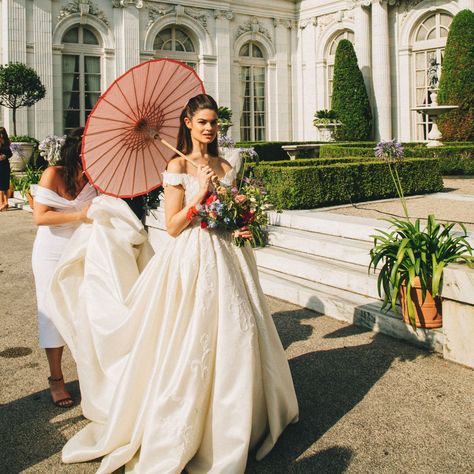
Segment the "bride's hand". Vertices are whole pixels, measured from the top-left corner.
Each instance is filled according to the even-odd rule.
[[[94,221],[88,217],[87,214],[90,207],[90,205],[85,207],[78,212],[78,220],[84,223],[90,224]]]
[[[242,237],[242,238],[251,240],[253,237],[252,233],[249,229],[248,226],[245,226],[235,231],[234,232],[234,237]]]
[[[214,172],[209,166],[205,165],[198,165],[197,173],[197,177],[199,181],[200,187],[200,192],[204,194],[207,193],[211,182],[216,176]]]

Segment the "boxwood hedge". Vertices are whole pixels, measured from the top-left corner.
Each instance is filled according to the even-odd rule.
[[[404,145],[405,157],[426,158],[438,158],[442,175],[474,175],[474,144],[451,144],[440,147],[429,148],[419,143],[408,143]],[[375,144],[364,143],[361,147],[359,143],[352,143],[350,144],[337,144],[321,145],[319,154],[320,158],[364,157],[373,157]]]
[[[339,162],[328,164],[321,164],[324,160],[300,160],[300,166],[288,163],[266,163],[258,165],[251,165],[251,170],[255,177],[263,181],[274,204],[280,209],[309,209],[323,206],[378,199],[397,197],[397,193],[385,162],[373,159],[367,160],[344,159]],[[409,195],[435,192],[443,189],[443,184],[438,159],[408,158],[398,165],[401,180],[405,194]],[[308,165],[311,161],[315,164]]]

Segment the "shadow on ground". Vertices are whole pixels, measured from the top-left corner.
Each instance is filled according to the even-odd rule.
[[[424,353],[420,350],[378,333],[373,333],[369,343],[344,346],[329,350],[319,350],[295,357],[289,362],[299,403],[300,413],[300,420],[297,424],[289,426],[281,436],[276,446],[264,460],[257,462],[250,456],[246,472],[250,474],[305,473],[327,473],[336,474],[345,472],[351,461],[353,454],[347,447],[336,446],[319,451],[315,448],[310,449],[324,434],[359,403],[390,367],[394,360],[413,360]],[[294,342],[303,341],[311,336],[313,328],[303,320],[321,316],[304,309],[291,312],[274,313],[274,320],[285,348]],[[322,337],[324,338],[344,338],[349,341],[351,337],[371,330],[355,326],[345,326]]]

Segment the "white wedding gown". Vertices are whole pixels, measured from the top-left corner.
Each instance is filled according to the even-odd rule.
[[[109,473],[126,464],[126,472],[147,473],[208,473],[237,474],[245,471],[249,449],[258,446],[257,458],[261,459],[269,452],[286,426],[298,420],[298,407],[288,363],[260,286],[255,259],[251,247],[235,247],[227,234],[203,229],[197,224],[190,226],[155,255],[141,272],[150,255],[146,235],[138,220],[122,201],[106,196],[96,198],[88,214],[95,222],[77,231],[52,280],[48,297],[48,306],[56,325],[70,347],[77,363],[84,416],[93,421],[68,441],[63,450],[63,461],[69,463],[85,461],[104,456],[98,472]],[[196,193],[199,182],[189,174],[164,173],[164,185],[184,185],[186,200]],[[234,179],[231,172],[223,181]]]

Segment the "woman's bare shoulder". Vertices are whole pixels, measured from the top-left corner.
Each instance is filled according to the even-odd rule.
[[[186,163],[184,158],[177,156],[170,160],[170,161],[167,166],[166,171],[172,173],[186,173]]]
[[[50,166],[46,168],[42,174],[39,184],[44,187],[51,189],[56,190],[58,186],[63,179],[62,172],[62,167],[58,166]]]
[[[225,173],[228,173],[233,167],[228,161],[221,157],[216,157],[216,158],[218,161],[218,165],[222,168]]]

